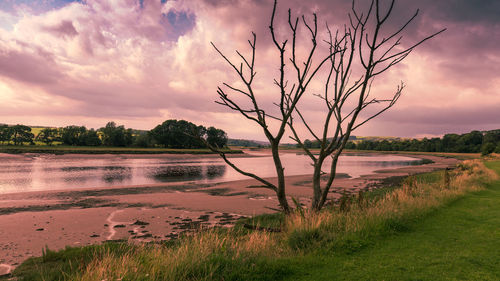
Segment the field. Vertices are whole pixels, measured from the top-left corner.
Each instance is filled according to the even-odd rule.
[[[443,186],[442,171],[408,178],[398,189],[342,199],[339,204],[320,213],[311,213],[299,208],[295,214],[287,218],[279,214],[262,216],[242,222],[236,228],[205,230],[195,235],[162,244],[144,244],[110,243],[80,248],[70,248],[57,252],[47,250],[42,257],[29,259],[12,273],[21,280],[499,280],[500,270],[498,258],[500,246],[498,239],[500,220],[500,181],[495,173],[485,168],[480,160],[463,162],[452,174],[449,186]],[[252,231],[242,227],[245,223],[265,227],[269,231]],[[489,162],[487,166],[500,172],[500,162]]]
[[[213,152],[208,149],[179,149],[157,148],[146,148],[124,147],[109,147],[69,146],[43,146],[39,145],[31,146],[21,146],[5,145],[0,147],[0,153],[10,153],[14,154],[23,153],[40,153],[63,154],[166,154],[212,154]],[[242,150],[227,149],[225,153],[242,153]]]

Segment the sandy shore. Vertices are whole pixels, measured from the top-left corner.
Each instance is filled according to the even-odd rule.
[[[242,180],[225,183],[201,185],[176,183],[138,186],[128,186],[103,189],[89,189],[17,193],[0,195],[0,274],[6,274],[30,256],[41,256],[43,248],[47,247],[53,251],[69,246],[79,246],[100,243],[110,240],[147,241],[172,239],[182,232],[205,226],[230,226],[238,218],[273,212],[279,209],[278,203],[272,191],[262,188],[254,188],[257,182],[253,180]],[[377,171],[377,173],[356,178],[336,178],[330,198],[338,197],[342,189],[357,192],[362,189],[370,189],[385,184],[389,184],[407,175],[431,171],[455,165],[459,160],[428,155],[414,156],[433,160],[432,164]],[[311,195],[310,176],[287,176],[288,185],[287,190],[289,196],[299,198],[301,202],[307,204]]]

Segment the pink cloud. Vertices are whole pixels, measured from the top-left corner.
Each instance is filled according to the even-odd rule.
[[[58,25],[54,26],[45,27],[44,29],[52,33],[57,36],[68,37],[73,37],[77,35],[78,35],[78,33],[70,20],[62,20]]]
[[[265,108],[273,112],[277,94],[271,80],[277,75],[277,53],[270,39],[268,29],[272,0],[246,1],[229,0],[169,1],[163,5],[158,1],[144,1],[143,8],[136,0],[118,1],[87,0],[85,4],[74,3],[55,10],[37,14],[26,12],[11,30],[0,29],[0,83],[16,92],[15,103],[10,94],[5,96],[0,105],[0,113],[5,120],[28,120],[14,115],[12,108],[7,108],[10,100],[18,108],[31,108],[34,116],[40,121],[61,118],[67,123],[101,125],[112,119],[129,126],[150,128],[167,118],[187,119],[202,124],[219,126],[229,132],[230,137],[262,139],[262,134],[240,117],[213,103],[217,98],[216,87],[223,82],[238,85],[238,78],[210,46],[211,40],[231,58],[237,58],[234,49],[248,52],[247,40],[253,30],[257,33],[257,70],[256,91]],[[443,11],[443,4],[428,0],[419,2],[397,1],[396,15],[387,28],[391,30],[408,18],[418,6],[422,6],[422,15],[409,29],[405,44],[409,44],[443,27],[448,27],[447,32],[418,49],[402,64],[377,81],[376,93],[389,96],[402,79],[408,85],[400,101],[393,110],[375,120],[356,134],[411,136],[421,134],[438,134],[446,128],[479,128],[493,126],[496,121],[493,109],[500,104],[497,92],[500,82],[498,77],[500,61],[498,20],[488,16],[484,18],[472,15],[461,19],[462,9],[478,9],[490,15],[487,9],[497,9],[496,3],[472,6],[464,2]],[[288,6],[295,15],[318,12],[322,35],[325,19],[333,28],[344,22],[346,9],[350,9],[350,2],[321,0],[310,2],[294,0],[279,2],[277,30],[281,39],[288,33],[286,19]],[[301,107],[310,114],[308,118],[315,124],[322,122],[322,107],[316,97],[308,96]],[[48,103],[33,101],[33,93],[40,90],[56,109],[57,113],[51,113]],[[321,82],[311,88],[311,94],[321,91]]]
[[[44,84],[54,84],[60,79],[64,78],[62,73],[57,68],[54,61],[39,54],[36,54],[11,50],[0,51],[0,75],[2,75],[19,81],[23,81],[27,83]]]

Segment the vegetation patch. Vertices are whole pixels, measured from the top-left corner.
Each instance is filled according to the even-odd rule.
[[[14,144],[15,148],[4,147],[0,152],[11,153],[23,153],[27,152],[40,153],[74,153],[74,149],[62,149],[54,148],[53,145],[78,146],[82,147],[76,153],[98,153],[104,151],[108,153],[117,153],[115,148],[134,147],[127,153],[153,153],[157,150],[147,150],[143,151],[139,148],[156,148],[160,147],[181,150],[180,153],[191,153],[182,151],[184,149],[192,150],[196,153],[199,149],[205,149],[208,153],[207,144],[225,150],[229,150],[227,146],[228,139],[227,135],[223,130],[211,127],[198,126],[185,120],[176,120],[172,119],[166,121],[149,131],[126,129],[123,125],[117,126],[116,122],[108,122],[106,126],[97,130],[88,129],[84,126],[67,126],[63,128],[38,127],[34,128],[24,125],[17,125],[11,126],[0,123],[0,144],[5,145]],[[22,144],[30,144],[31,148],[26,150],[22,148]],[[91,149],[97,147],[104,149]]]
[[[201,148],[199,149],[180,149],[158,148],[146,148],[124,147],[98,147],[76,146],[18,146],[4,145],[0,147],[0,153],[20,154],[23,153],[36,153],[59,154],[215,154],[208,149]],[[240,150],[236,150],[226,149],[224,153],[233,154],[244,153]]]
[[[346,148],[351,149],[364,150],[387,151],[437,152],[458,153],[480,153],[485,156],[494,152],[500,153],[500,129],[481,132],[476,130],[465,134],[445,134],[442,138],[404,139],[399,138],[387,139],[367,139],[353,140],[348,143]],[[317,142],[310,142],[313,147],[318,146]]]

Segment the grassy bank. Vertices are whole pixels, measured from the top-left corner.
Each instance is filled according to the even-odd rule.
[[[300,268],[292,280],[493,280],[500,280],[500,242],[498,238],[500,233],[500,181],[496,180],[487,184],[485,189],[470,193],[456,200],[449,201],[445,207],[437,209],[423,219],[407,225],[406,229],[387,238],[375,241],[372,246],[353,254],[335,255],[324,255],[318,260],[313,254],[301,259]],[[500,174],[500,162],[487,162],[486,165]]]
[[[463,244],[471,247],[470,252],[478,250],[479,256],[486,255],[485,248],[496,246],[497,240],[490,240],[498,230],[498,214],[488,208],[495,204],[500,207],[500,187],[498,182],[491,182],[498,176],[479,161],[467,161],[451,173],[449,186],[443,186],[442,172],[421,175],[407,179],[400,188],[387,192],[345,199],[341,205],[332,206],[317,215],[302,209],[288,219],[280,215],[270,215],[257,217],[252,223],[281,230],[276,232],[251,231],[241,227],[208,230],[164,244],[151,244],[135,245],[115,243],[79,248],[70,248],[57,252],[47,251],[43,257],[30,259],[17,268],[13,274],[21,280],[281,280],[285,279],[322,280],[437,280],[428,276],[444,272],[433,271],[432,262],[437,259],[441,249],[453,244],[454,239],[464,239]],[[456,232],[460,223],[464,223],[463,235],[448,239],[435,246],[425,244],[426,240],[434,237],[445,237]],[[473,233],[466,230],[476,226],[459,220],[462,216],[462,211],[467,213],[465,220],[480,223],[484,226]],[[462,248],[449,246],[449,258],[461,255]],[[440,214],[458,206],[451,214],[457,218],[454,220]],[[486,268],[495,265],[488,261],[478,259],[469,261],[484,264]],[[419,256],[412,255],[415,247],[426,262],[418,264]],[[462,203],[478,196],[480,197],[476,203]],[[494,276],[494,269],[490,269],[484,277]],[[420,270],[422,278],[413,278]],[[482,245],[482,240],[489,240],[489,244]],[[454,276],[450,279],[468,279]],[[496,196],[490,195],[483,192],[493,192]],[[486,205],[480,198],[489,200]],[[498,163],[491,166],[500,169]],[[441,224],[446,231],[439,230]]]
[[[37,153],[60,154],[213,154],[213,152],[208,149],[179,149],[157,148],[144,148],[122,147],[100,147],[78,146],[9,146],[0,146],[0,153],[20,154],[21,153]],[[227,149],[225,153],[242,153],[242,150]]]
[[[481,153],[465,153],[443,152],[427,152],[405,151],[386,151],[364,150],[356,150],[348,149],[350,150],[345,150],[352,153],[370,153],[389,154],[412,155],[427,155],[443,157],[448,158],[455,158],[461,160],[465,160],[476,159],[481,157]]]

